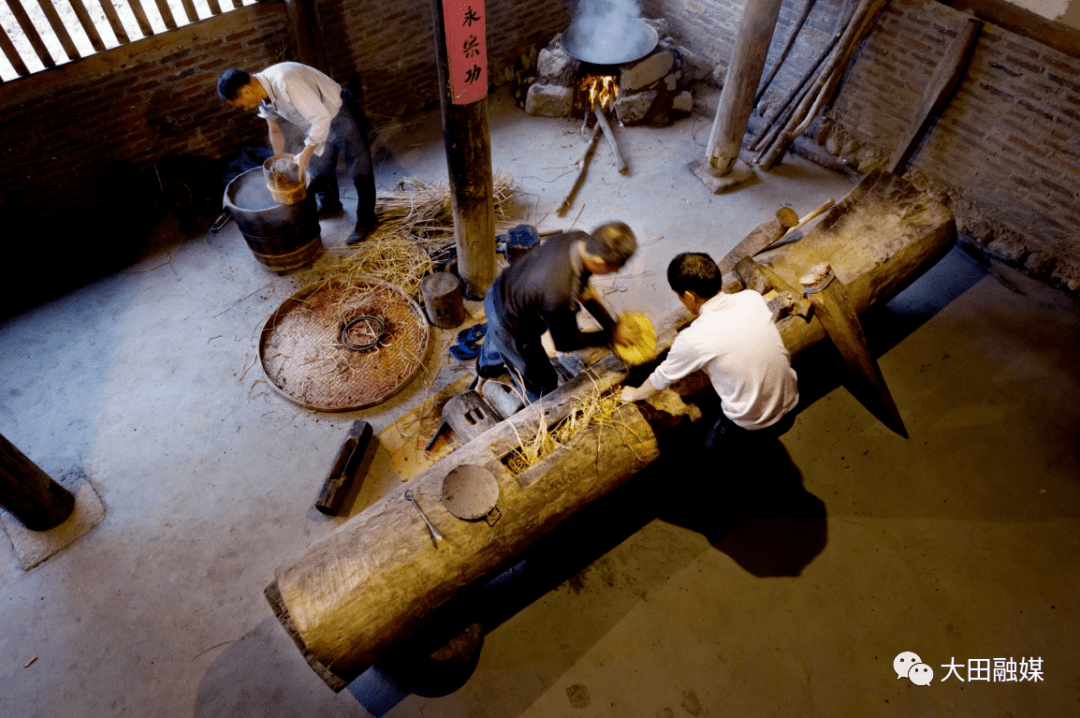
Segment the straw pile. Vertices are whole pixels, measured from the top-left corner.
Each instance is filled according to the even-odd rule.
[[[447,184],[428,184],[416,179],[408,178],[400,182],[393,192],[380,192],[377,197],[376,212],[380,218],[379,226],[367,239],[352,248],[334,264],[324,267],[301,282],[307,284],[323,281],[349,281],[359,277],[375,278],[400,288],[408,295],[417,296],[423,277],[436,269],[436,264],[453,256],[455,241],[450,193]],[[510,174],[493,177],[496,226],[498,232],[500,220],[505,226],[511,224],[507,218],[511,212],[515,188]]]
[[[376,210],[381,222],[372,237],[388,235],[409,240],[423,247],[438,261],[446,258],[455,242],[452,206],[449,186],[444,183],[427,183],[414,178],[406,178],[398,183],[393,191],[378,193],[376,203]],[[496,223],[496,233],[501,232],[500,223],[509,229],[515,189],[512,174],[495,174],[493,178],[494,212]]]
[[[596,426],[615,426],[614,413],[617,407],[625,403],[617,391],[605,394],[596,389],[592,394],[577,399],[569,416],[553,428],[548,427],[543,412],[540,413],[540,422],[535,435],[527,440],[518,434],[519,448],[510,453],[504,461],[511,474],[518,475],[537,463],[584,430]]]
[[[629,365],[634,366],[650,361],[656,357],[656,335],[654,327],[650,319],[641,312],[632,311],[620,315],[615,331],[614,350],[617,356]]]

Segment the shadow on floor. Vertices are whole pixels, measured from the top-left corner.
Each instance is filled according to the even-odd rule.
[[[745,570],[757,577],[796,577],[824,549],[827,539],[827,514],[824,502],[804,489],[801,473],[779,440],[761,446],[751,455],[726,460],[724,465],[713,471],[701,471],[685,479],[685,485],[676,495],[668,497],[658,516],[662,520],[702,533],[715,548],[729,556]]]

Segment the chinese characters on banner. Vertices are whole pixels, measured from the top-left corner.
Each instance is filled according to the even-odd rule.
[[[469,104],[485,97],[488,85],[486,59],[485,12],[483,0],[442,0],[449,71],[451,100],[453,104]]]

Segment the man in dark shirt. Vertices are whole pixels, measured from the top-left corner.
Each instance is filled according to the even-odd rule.
[[[549,330],[556,349],[566,351],[609,343],[612,339],[610,331],[581,332],[577,324],[576,312],[592,274],[603,275],[617,272],[636,250],[636,239],[630,228],[623,222],[612,222],[600,226],[590,234],[580,231],[556,234],[512,263],[493,282],[484,299],[488,328],[477,363],[477,373],[484,380],[508,370],[531,402],[557,387],[558,377],[541,342],[542,333]]]

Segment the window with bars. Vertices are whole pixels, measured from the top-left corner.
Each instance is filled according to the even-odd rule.
[[[245,6],[255,4],[259,0],[0,0],[0,80],[7,81],[189,24]]]

